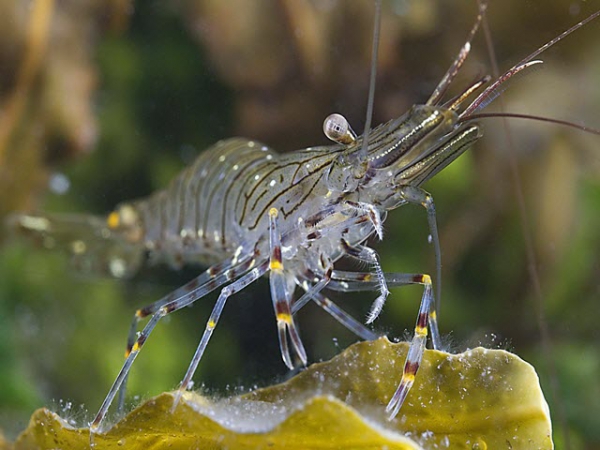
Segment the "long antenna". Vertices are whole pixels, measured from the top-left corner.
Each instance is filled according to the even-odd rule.
[[[492,112],[490,113],[476,113],[464,118],[459,118],[458,123],[463,122],[488,118],[511,118],[537,121],[550,123],[569,127],[588,133],[600,136],[600,129],[595,128],[560,119],[546,117],[527,114],[504,112]]]
[[[527,67],[527,65],[534,61],[534,58],[566,37],[596,18],[600,17],[600,11],[597,11],[582,21],[576,24],[539,48],[516,64],[502,75],[497,77],[496,81],[486,88],[461,114],[461,117],[469,115],[479,109],[480,104],[486,100],[489,95],[493,92],[503,83],[517,72]]]
[[[359,154],[359,162],[364,162],[366,159],[368,151],[368,139],[372,121],[375,89],[377,65],[378,61],[378,49],[380,37],[381,19],[382,0],[375,0],[375,19],[373,32],[371,64],[367,110],[361,150]]]

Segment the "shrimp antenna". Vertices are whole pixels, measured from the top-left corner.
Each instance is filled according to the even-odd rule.
[[[487,1],[483,1],[478,4],[479,10],[474,25],[470,31],[466,41],[455,60],[449,68],[436,88],[426,103],[426,105],[437,105],[444,96],[452,82],[460,70],[465,61],[466,60],[471,49],[471,43],[481,24],[487,8]]]
[[[600,130],[595,128],[564,120],[535,115],[505,112],[494,112],[490,113],[476,113],[464,118],[459,119],[458,122],[462,122],[487,118],[509,118],[531,120],[549,123],[570,127],[581,131],[600,136]]]
[[[373,32],[371,66],[370,70],[369,89],[366,118],[361,150],[359,154],[359,162],[363,162],[366,160],[368,151],[368,139],[372,120],[375,90],[377,63],[378,65],[378,50],[380,38],[381,18],[382,0],[375,0],[375,19]]]
[[[482,103],[489,104],[488,97],[493,96],[495,91],[504,83],[522,70],[538,62],[533,59],[578,29],[600,16],[600,11],[597,11],[582,21],[576,24],[539,48],[519,62],[507,71],[489,86],[460,114],[460,118],[471,116],[475,111],[479,110]]]

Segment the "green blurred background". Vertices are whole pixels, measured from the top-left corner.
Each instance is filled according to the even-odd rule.
[[[16,210],[105,214],[120,201],[142,196],[162,187],[204,148],[222,138],[243,134],[285,151],[327,143],[321,131],[322,118],[335,111],[345,114],[356,130],[363,130],[373,17],[371,0],[174,1],[0,1],[0,11],[0,215]],[[552,412],[557,446],[600,449],[600,139],[576,130],[528,121],[510,121],[511,146],[501,119],[485,120],[486,138],[426,186],[436,199],[443,254],[443,297],[440,325],[450,350],[483,345],[510,349],[536,366]],[[81,425],[95,413],[121,365],[127,331],[133,312],[192,278],[200,269],[192,267],[178,272],[162,266],[145,269],[132,280],[120,281],[73,271],[66,255],[40,250],[3,232],[0,250],[0,426],[10,438],[25,427],[32,410],[48,405]],[[374,123],[400,115],[412,104],[425,101],[464,41],[476,15],[476,1],[397,0],[385,2]],[[224,393],[283,380],[289,375],[280,358],[267,283],[263,279],[231,300],[194,379],[210,393]],[[542,55],[544,67],[514,81],[502,97],[507,111],[555,117],[600,128],[600,21],[595,21]],[[595,10],[593,2],[491,0],[488,17],[498,62],[502,71]],[[197,344],[215,297],[211,296],[161,322],[136,362],[130,380],[131,403],[177,386]],[[385,242],[377,245],[386,271],[434,272],[425,213],[409,205],[391,214],[385,225]],[[298,316],[311,361],[332,357],[356,339],[324,313],[310,304]],[[375,328],[398,338],[414,326],[420,295],[419,287],[394,290]],[[510,162],[517,162],[541,296],[535,294]],[[491,68],[481,33],[456,90]],[[357,317],[363,317],[375,295],[331,295]],[[550,341],[545,343],[539,325],[549,330]]]

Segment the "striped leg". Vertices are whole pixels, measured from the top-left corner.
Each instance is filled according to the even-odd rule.
[[[398,413],[410,390],[414,382],[426,345],[428,322],[429,315],[432,309],[433,298],[431,286],[431,280],[423,280],[425,287],[425,291],[421,303],[415,329],[415,333],[410,344],[401,380],[397,389],[393,395],[386,408],[386,412],[390,413],[389,420],[393,419]]]
[[[368,203],[361,202],[345,201],[344,204],[349,206],[354,209],[360,212],[367,217],[372,224],[374,228],[379,240],[383,240],[383,227],[381,217],[379,211],[372,205]]]
[[[344,250],[347,255],[354,257],[362,261],[365,261],[373,265],[378,283],[378,289],[380,294],[373,304],[369,313],[368,312],[366,323],[370,324],[378,317],[389,294],[389,290],[379,260],[377,253],[371,248],[362,245],[352,246],[344,239],[342,239],[341,243]]]
[[[90,432],[94,433],[98,430],[117,392],[127,378],[132,365],[144,344],[160,319],[171,313],[189,305],[250,269],[256,263],[252,255],[251,255],[242,259],[232,266],[221,267],[219,272],[209,268],[209,270],[187,284],[149,306],[138,311],[134,320],[136,324],[139,319],[150,315],[150,320],[139,334],[132,345],[128,345],[128,349],[125,361],[119,373],[95,418],[90,425]],[[206,273],[210,275],[207,279]]]
[[[242,277],[222,289],[220,294],[208,320],[203,334],[199,344],[179,388],[173,404],[173,408],[176,406],[181,395],[190,385],[193,376],[196,370],[221,315],[227,299],[232,295],[243,289],[266,273],[269,263],[265,261]]]
[[[428,301],[431,306],[429,313],[429,326],[431,333],[431,338],[433,349],[441,349],[441,339],[438,327],[436,313],[433,300],[427,300],[425,296],[431,296],[432,289],[430,276],[426,274],[383,273],[384,277],[388,286],[393,287],[397,287],[415,284],[425,285],[421,303]],[[332,274],[332,279],[326,288],[336,291],[344,292],[373,291],[378,289],[379,283],[377,280],[377,274],[365,272],[351,272],[334,270]]]
[[[278,210],[272,207],[269,212],[270,251],[271,251],[269,267],[270,271],[270,275],[269,279],[272,299],[277,322],[279,341],[281,354],[284,362],[288,368],[293,369],[294,365],[289,349],[288,342],[288,337],[297,355],[305,366],[307,362],[306,352],[301,341],[297,327],[295,325],[291,308],[291,301],[295,282],[293,278],[285,273],[282,257],[281,246],[281,237],[278,229],[277,222]]]
[[[389,286],[402,286],[412,284],[422,284],[424,288],[414,335],[410,345],[404,368],[402,378],[398,387],[387,406],[386,411],[390,413],[390,420],[396,416],[414,382],[426,345],[428,326],[431,330],[433,347],[437,350],[440,346],[440,339],[432,290],[431,276],[424,274],[385,273],[384,276]],[[339,271],[334,271],[328,288],[345,292],[371,290],[378,288],[377,274]]]
[[[141,320],[155,313],[162,307],[167,304],[187,295],[198,295],[200,298],[210,291],[203,293],[203,289],[215,289],[224,283],[220,283],[215,287],[211,287],[210,282],[215,283],[217,278],[224,274],[228,274],[226,281],[234,279],[245,272],[253,263],[253,255],[249,253],[243,256],[237,255],[211,267],[201,274],[189,282],[171,292],[167,295],[159,300],[147,306],[136,311],[133,318],[128,336],[125,354],[125,358],[128,358],[136,341],[138,330],[138,325]],[[123,411],[126,391],[127,376],[123,381],[119,390],[118,405],[118,411]]]
[[[362,202],[344,201],[333,206],[327,208],[314,215],[307,218],[304,223],[308,231],[307,240],[315,240],[320,238],[328,232],[320,223],[326,219],[339,213],[344,213],[347,217],[338,222],[327,227],[327,230],[336,229],[340,230],[349,229],[356,225],[367,222],[370,222],[376,234],[380,240],[383,238],[383,225],[382,215],[384,220],[387,212],[382,213],[374,206],[368,203]]]

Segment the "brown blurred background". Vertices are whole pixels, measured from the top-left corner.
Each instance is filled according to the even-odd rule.
[[[161,187],[208,145],[222,138],[243,134],[283,151],[326,143],[320,123],[330,112],[342,112],[357,131],[362,130],[365,116],[374,4],[367,0],[153,1],[35,0],[19,2],[0,0],[0,216],[16,210],[105,214],[119,201],[143,196]],[[564,416],[572,449],[600,447],[600,261],[600,140],[592,135],[559,126],[510,120],[511,146],[501,119],[485,119],[486,138],[426,186],[436,199],[443,254],[443,297],[440,326],[452,350],[478,345],[509,348],[536,366],[551,407],[558,445],[565,442]],[[95,412],[118,371],[132,313],[196,275],[197,267],[178,272],[162,267],[149,268],[127,283],[73,272],[63,255],[43,251],[3,235],[0,253],[0,425],[10,437],[23,428],[33,409],[48,404],[80,424]],[[412,104],[425,101],[459,50],[476,16],[476,1],[389,0],[384,5],[374,124],[402,114]],[[593,22],[542,55],[545,65],[512,83],[502,97],[505,111],[548,116],[600,128],[600,21]],[[280,359],[267,285],[262,281],[231,299],[195,379],[210,392],[272,383],[288,376]],[[592,2],[492,0],[487,14],[500,71],[505,69],[595,10]],[[129,392],[146,397],[176,386],[189,362],[213,301],[213,296],[161,323],[134,367]],[[385,225],[386,242],[377,245],[386,271],[434,271],[424,211],[407,206],[391,214]],[[311,304],[298,315],[311,360],[331,357],[355,339]],[[395,289],[376,328],[397,337],[414,325],[420,289]],[[510,167],[511,154],[517,163],[542,296],[536,295],[526,253],[523,226]],[[478,34],[466,68],[455,84],[456,92],[475,77],[492,70],[482,33]],[[339,302],[361,318],[374,295],[362,295]],[[550,345],[542,343],[540,323],[550,331]],[[487,109],[499,111],[499,101]]]

